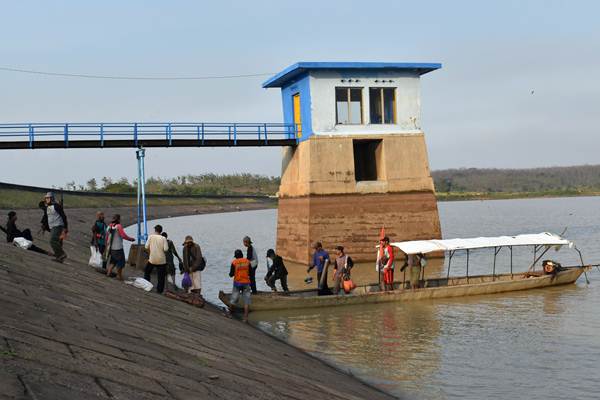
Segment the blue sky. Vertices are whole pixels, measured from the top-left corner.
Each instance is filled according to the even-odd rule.
[[[444,63],[442,69],[422,77],[423,121],[432,169],[455,167],[493,167],[510,168],[598,163],[600,86],[600,46],[599,3],[578,1],[450,1],[318,1],[297,2],[275,1],[228,1],[212,2],[186,1],[36,1],[2,2],[0,65],[47,71],[115,75],[219,75],[275,72],[297,61],[407,61]],[[231,122],[282,121],[279,90],[259,87],[265,77],[211,81],[113,81],[47,77],[0,71],[0,122],[201,121]],[[134,150],[104,150],[9,151],[1,154],[2,181],[58,187],[72,180],[82,183],[91,177],[136,175]],[[280,171],[280,149],[150,149],[147,158],[147,175],[168,177],[183,174],[249,172],[278,175]]]

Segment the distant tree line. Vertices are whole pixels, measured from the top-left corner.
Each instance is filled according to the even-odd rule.
[[[584,165],[582,166],[555,167],[524,169],[479,169],[475,168],[438,170],[432,172],[436,191],[440,193],[449,192],[517,193],[568,192],[581,192],[600,191],[600,165]]]
[[[471,168],[451,169],[431,171],[437,193],[558,193],[600,192],[600,165],[584,165],[582,166],[556,167],[521,169],[485,169]],[[196,195],[211,194],[223,195],[232,194],[258,194],[273,195],[279,190],[280,177],[246,173],[222,175],[209,173],[198,175],[184,175],[172,178],[150,177],[146,182],[146,192],[154,194]],[[100,191],[112,193],[136,193],[138,182],[134,179],[130,181],[125,177],[115,180],[104,176],[99,182],[94,178],[87,181],[86,185],[78,185],[73,182],[67,183],[65,189],[72,190]]]
[[[218,195],[237,194],[260,194],[269,195],[277,193],[281,178],[248,173],[223,175],[209,173],[198,175],[184,175],[172,178],[159,178],[152,177],[146,180],[145,193],[159,194],[192,195],[214,194]],[[99,183],[95,178],[88,180],[85,186],[77,185],[73,182],[67,183],[66,189],[74,190],[99,191],[113,193],[134,193],[137,189],[137,178],[130,181],[124,177],[114,181],[108,177],[102,177]]]

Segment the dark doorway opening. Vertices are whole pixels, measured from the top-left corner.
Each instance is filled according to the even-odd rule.
[[[357,182],[362,181],[374,181],[378,180],[378,167],[378,152],[379,154],[382,141],[381,139],[373,140],[369,139],[367,140],[353,140],[354,161],[355,173],[355,179]]]

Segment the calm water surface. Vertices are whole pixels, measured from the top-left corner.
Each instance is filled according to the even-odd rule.
[[[575,285],[513,293],[443,300],[279,312],[252,313],[251,319],[258,327],[295,345],[390,392],[405,398],[430,399],[507,399],[596,399],[600,398],[600,273],[595,270],[587,274],[591,282],[588,286],[583,276]],[[454,202],[439,204],[443,234],[446,238],[563,231],[567,227],[566,236],[575,241],[589,263],[600,262],[600,198],[577,198]],[[206,298],[217,303],[216,295],[219,289],[229,289],[228,265],[234,249],[241,247],[241,238],[246,234],[252,236],[261,255],[275,243],[276,210],[269,210],[166,219],[159,221],[179,244],[188,233],[199,239],[210,264],[202,277]],[[489,273],[492,257],[490,250],[472,254],[470,266],[471,273]],[[577,262],[576,252],[564,249],[559,252],[552,250],[545,256],[567,264]],[[530,250],[514,249],[514,267],[528,265],[533,257]],[[445,274],[447,264],[431,261],[427,271],[430,276]],[[499,254],[498,272],[509,271],[508,250]],[[464,273],[464,258],[454,256],[451,271],[456,274]],[[372,277],[372,265],[361,266],[363,276]],[[266,270],[263,257],[257,276],[263,276]]]

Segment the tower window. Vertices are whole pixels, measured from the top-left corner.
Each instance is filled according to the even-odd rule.
[[[381,147],[382,139],[376,140],[353,140],[354,161],[355,173],[355,179],[357,182],[362,181],[376,181],[381,174],[379,170],[381,167],[379,164],[378,159],[380,159]]]
[[[395,88],[369,88],[369,95],[370,117],[370,124],[396,124],[396,111]]]
[[[336,123],[345,125],[352,124],[362,124],[362,88],[341,88],[339,87],[335,89],[336,101]]]

